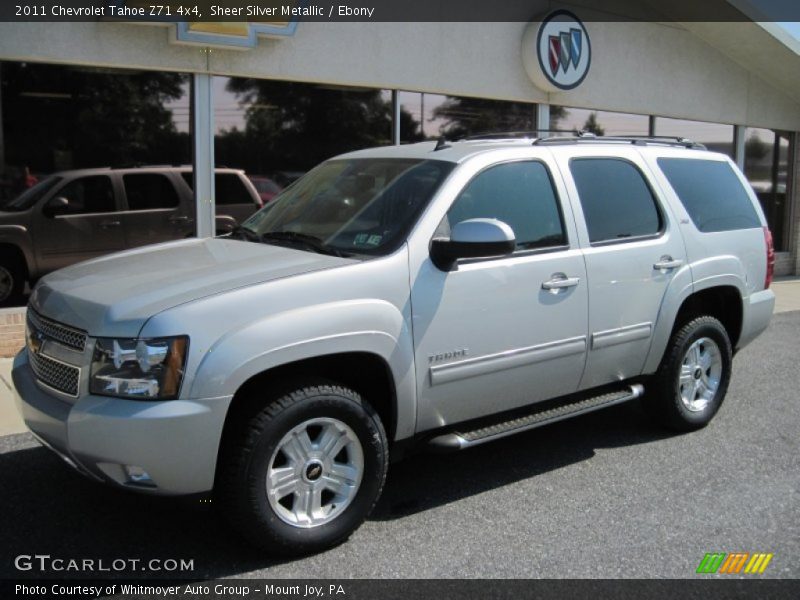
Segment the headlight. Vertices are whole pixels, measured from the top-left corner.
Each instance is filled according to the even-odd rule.
[[[96,394],[141,399],[157,399],[162,400],[173,399],[178,396],[183,375],[188,346],[188,336],[145,339],[97,339],[92,362],[90,382],[90,392]]]

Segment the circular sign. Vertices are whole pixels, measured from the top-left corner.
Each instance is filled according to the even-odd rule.
[[[540,23],[531,23],[526,30],[523,39],[523,63],[529,76],[537,86],[544,90],[553,92],[576,88],[585,78],[591,65],[591,46],[588,33],[583,23],[571,12],[564,10],[559,10],[550,14]]]

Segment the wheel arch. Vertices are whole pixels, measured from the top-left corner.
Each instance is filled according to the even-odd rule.
[[[352,351],[317,356],[293,361],[271,367],[253,375],[238,388],[229,404],[222,431],[216,467],[217,473],[228,440],[233,436],[239,435],[248,421],[264,407],[267,398],[276,398],[296,387],[317,382],[333,383],[352,389],[360,394],[378,414],[383,424],[391,448],[397,430],[398,418],[398,392],[390,365],[384,358],[374,352]]]
[[[662,314],[661,333],[654,341],[646,362],[645,373],[654,373],[660,364],[672,335],[687,323],[697,316],[706,315],[717,318],[724,326],[730,339],[732,348],[736,349],[742,332],[743,318],[743,287],[739,278],[715,278],[716,280],[705,286],[696,286],[685,294],[668,319]]]

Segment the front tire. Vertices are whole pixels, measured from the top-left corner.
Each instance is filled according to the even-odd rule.
[[[720,321],[710,316],[702,316],[692,320],[673,333],[659,369],[653,378],[647,394],[644,399],[644,406],[657,423],[678,431],[692,431],[706,426],[716,414],[726,394],[730,380],[732,367],[732,347],[727,331]]]
[[[228,440],[223,455],[217,493],[226,516],[241,534],[255,545],[273,554],[294,555],[316,552],[341,543],[363,522],[376,503],[383,487],[388,465],[388,446],[384,429],[376,412],[354,390],[334,385],[323,384],[296,388],[288,393],[268,399],[268,403]]]
[[[14,306],[20,303],[23,295],[25,280],[25,267],[14,255],[0,262],[0,307]]]

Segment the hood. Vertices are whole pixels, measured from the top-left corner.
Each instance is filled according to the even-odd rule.
[[[187,302],[238,288],[348,264],[354,260],[270,245],[226,239],[200,239],[194,239],[149,246],[80,263],[52,273],[42,279],[32,293],[30,304],[44,316],[87,331],[92,336],[135,337],[147,319],[162,311]]]

